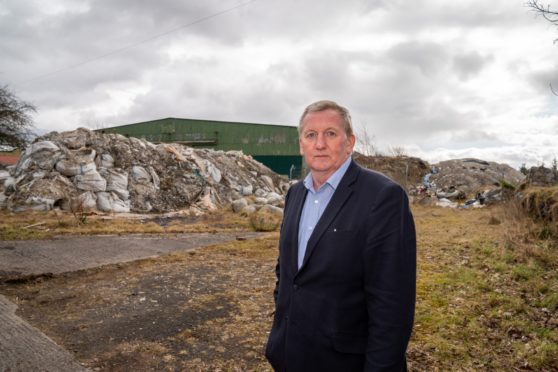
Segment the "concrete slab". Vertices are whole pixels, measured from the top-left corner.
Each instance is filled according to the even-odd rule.
[[[19,317],[15,313],[17,306],[0,294],[0,371],[5,372],[16,372],[39,371],[51,372],[70,371],[88,371],[78,363],[77,363],[71,354],[59,346],[53,341],[41,332]]]
[[[8,241],[0,241],[0,280],[36,275],[55,274],[74,271],[158,256],[169,253],[178,252],[239,239],[249,239],[265,235],[266,233],[245,232],[241,233],[194,233],[170,235],[134,235],[118,236],[114,235],[94,236],[62,236],[48,240]]]

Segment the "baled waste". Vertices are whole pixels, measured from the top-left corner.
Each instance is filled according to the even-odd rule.
[[[133,212],[137,213],[174,211],[187,209],[198,213],[230,204],[236,200],[246,198],[248,211],[259,209],[262,205],[281,206],[288,186],[288,181],[257,161],[239,151],[218,151],[207,149],[196,149],[176,144],[154,144],[141,139],[127,137],[117,134],[104,134],[81,128],[73,131],[59,133],[53,132],[37,139],[22,154],[17,164],[0,171],[0,208],[6,208],[12,211],[61,209],[71,211]]]

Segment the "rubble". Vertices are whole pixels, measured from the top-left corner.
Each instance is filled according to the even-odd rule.
[[[386,156],[365,156],[356,152],[353,157],[355,161],[367,168],[378,171],[386,175],[408,190],[412,202],[424,205],[435,205],[443,207],[479,208],[492,203],[497,203],[509,198],[512,190],[524,181],[525,177],[522,173],[507,165],[470,158],[449,160],[432,165],[418,158],[403,156],[390,157]]]
[[[523,174],[508,165],[470,158],[443,161],[432,166],[432,171],[423,177],[423,187],[440,197],[444,197],[451,200],[477,200],[481,205],[487,203],[496,202],[502,200],[505,196],[507,188],[513,189],[518,186],[526,178]]]
[[[136,138],[130,138],[117,134],[105,134],[81,128],[73,131],[59,133],[53,132],[39,138],[25,150],[16,164],[0,172],[0,208],[6,208],[12,211],[61,209],[73,211],[132,212],[165,212],[185,209],[197,213],[218,208],[246,198],[251,198],[239,211],[251,205],[258,210],[262,205],[282,206],[284,195],[289,186],[288,181],[252,158],[239,151],[219,151],[207,149],[196,149],[176,144],[155,144]],[[253,194],[260,200],[255,204]]]

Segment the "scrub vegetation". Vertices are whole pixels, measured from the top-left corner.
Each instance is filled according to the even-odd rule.
[[[273,305],[272,295],[278,233],[272,233],[268,238],[232,242],[193,251],[119,265],[114,265],[25,282],[0,284],[0,292],[19,305],[19,314],[76,355],[79,360],[90,368],[104,370],[177,370],[266,371],[270,369],[263,356],[263,350],[272,319]],[[408,350],[409,368],[415,371],[469,371],[490,370],[513,371],[525,370],[552,371],[558,369],[558,243],[553,235],[540,233],[548,224],[528,218],[520,202],[510,202],[503,206],[464,210],[414,206],[418,243],[417,307],[414,331]],[[237,215],[216,213],[195,219],[107,221],[89,215],[85,225],[76,224],[73,218],[36,213],[23,215],[2,214],[1,230],[3,239],[11,231],[29,231],[18,238],[46,236],[51,228],[57,233],[137,232],[199,231],[226,229],[252,230],[250,218]],[[46,224],[23,228],[47,220]]]

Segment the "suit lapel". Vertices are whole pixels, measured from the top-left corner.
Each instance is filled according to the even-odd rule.
[[[295,232],[292,236],[292,246],[296,248],[291,252],[293,252],[290,265],[295,273],[298,271],[298,241],[300,220],[303,208],[308,191],[301,182],[299,189],[297,189],[292,202],[295,207],[293,208],[294,216],[290,216],[294,222],[294,228]]]
[[[301,270],[303,269],[310,257],[316,245],[320,239],[353,192],[351,186],[356,179],[359,171],[358,167],[353,160],[340,182],[325,210],[318,222],[308,242]],[[298,228],[297,230],[297,237],[298,235]]]

